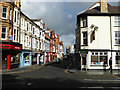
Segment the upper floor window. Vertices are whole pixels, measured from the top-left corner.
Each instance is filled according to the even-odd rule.
[[[120,45],[120,31],[115,31],[115,45]]]
[[[83,26],[81,27],[87,27],[87,17],[83,17],[82,20],[82,22]]]
[[[16,11],[14,11],[14,22],[18,21],[16,19]]]
[[[6,27],[2,27],[1,38],[1,40],[6,40],[6,33],[7,29],[6,31],[7,28]]]
[[[87,36],[87,32],[82,32],[83,34],[83,45],[87,45],[88,43]]]
[[[2,8],[2,16],[3,18],[7,18],[7,8],[8,7],[4,6]]]
[[[27,31],[29,31],[29,26],[27,22]]]
[[[35,28],[33,26],[33,34],[35,34]]]
[[[115,16],[114,19],[114,26],[120,26],[120,16]]]

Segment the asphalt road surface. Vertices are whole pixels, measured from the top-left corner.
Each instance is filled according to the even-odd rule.
[[[119,90],[120,88],[120,80],[118,78],[109,76],[105,75],[107,76],[103,79],[102,77],[104,76],[92,75],[85,75],[85,73],[80,73],[76,72],[72,73],[67,72],[68,63],[67,60],[65,61],[60,62],[62,63],[54,63],[43,67],[39,69],[28,72],[12,74],[8,74],[2,75],[2,89],[16,88],[21,90],[23,88],[29,89],[30,88],[72,88],[93,89],[114,89]]]

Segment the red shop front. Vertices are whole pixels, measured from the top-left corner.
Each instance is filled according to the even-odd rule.
[[[2,54],[1,53],[2,57],[1,55],[2,58],[0,60],[2,67],[2,69],[8,69],[9,70],[14,68],[18,68],[20,65],[20,54],[22,49],[22,45],[18,43],[10,42],[0,42],[0,50]]]

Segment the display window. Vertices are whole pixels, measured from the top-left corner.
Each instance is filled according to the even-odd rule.
[[[115,57],[116,59],[116,64],[120,64],[120,53],[117,52]]]
[[[16,53],[12,54],[10,61],[11,64],[18,63],[19,63],[19,54],[14,54]]]
[[[92,52],[91,59],[91,65],[103,65],[108,63],[108,53],[106,52]]]

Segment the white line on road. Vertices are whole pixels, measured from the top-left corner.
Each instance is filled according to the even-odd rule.
[[[110,89],[111,88],[116,89],[120,89],[120,87],[106,87],[100,86],[102,87],[98,86],[100,87],[95,86],[97,87],[77,87],[80,88],[86,89],[84,88],[89,89]]]
[[[114,82],[115,81],[116,82],[120,82],[120,80],[99,80],[89,79],[85,79],[83,80],[90,81],[103,81]]]

